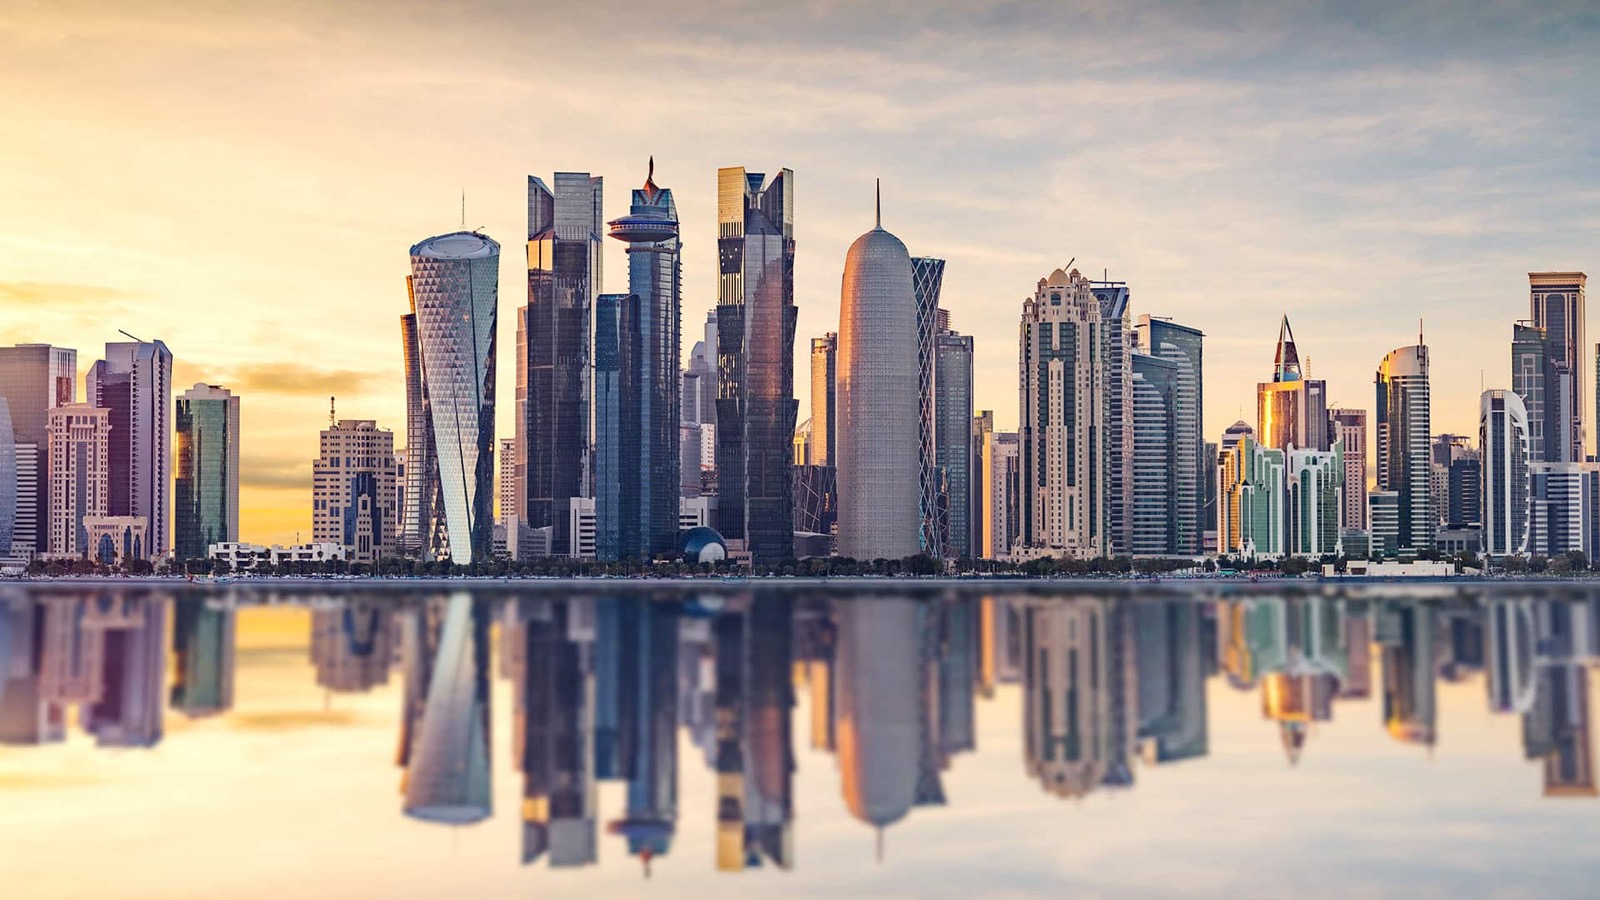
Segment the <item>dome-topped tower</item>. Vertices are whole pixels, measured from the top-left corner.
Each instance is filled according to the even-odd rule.
[[[899,559],[919,553],[918,365],[916,312],[912,263],[904,243],[881,227],[881,202],[877,223],[850,246],[843,271],[836,380],[838,523],[838,551],[841,556],[859,559]]]

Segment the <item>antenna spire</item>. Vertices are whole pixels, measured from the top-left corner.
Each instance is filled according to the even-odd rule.
[[[875,228],[881,229],[881,178],[875,178]]]
[[[463,186],[461,193],[461,228],[465,231],[465,223],[466,219],[465,214],[465,191]]]
[[[330,396],[329,418],[330,428],[336,427],[335,400],[335,396]]]

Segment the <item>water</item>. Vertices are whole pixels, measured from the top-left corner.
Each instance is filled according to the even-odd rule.
[[[1031,593],[931,592],[893,596],[727,589],[723,592],[294,591],[14,590],[0,600],[0,897],[854,896],[938,897],[1487,895],[1594,896],[1600,833],[1590,721],[1591,672],[1600,653],[1600,592],[1509,587]]]

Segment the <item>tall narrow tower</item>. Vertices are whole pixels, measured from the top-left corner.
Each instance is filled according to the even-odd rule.
[[[1564,445],[1559,457],[1547,461],[1583,461],[1585,413],[1582,388],[1586,347],[1585,334],[1586,273],[1570,271],[1566,272],[1529,272],[1531,318],[1533,327],[1544,329],[1552,364],[1565,373],[1559,388],[1560,398],[1547,396],[1545,414],[1547,431],[1553,426],[1559,430],[1559,436],[1546,436],[1547,442],[1553,437]],[[1550,414],[1558,409],[1558,419]]]
[[[1385,357],[1376,374],[1377,481],[1379,490],[1398,493],[1398,550],[1401,555],[1411,557],[1433,547],[1435,526],[1431,496],[1431,410],[1428,347],[1420,344],[1395,349]]]
[[[917,315],[911,258],[901,240],[881,228],[881,216],[874,228],[856,239],[847,253],[842,281],[837,380],[837,472],[839,495],[838,544],[840,556],[858,559],[899,559],[919,553],[919,381]]]
[[[717,314],[718,396],[716,407],[716,461],[720,531],[730,540],[742,540],[757,561],[781,560],[793,556],[792,444],[798,409],[793,386],[794,346],[797,312],[793,299],[794,253],[794,175],[786,168],[763,186],[764,176],[737,167],[718,169],[718,228],[719,290]]]

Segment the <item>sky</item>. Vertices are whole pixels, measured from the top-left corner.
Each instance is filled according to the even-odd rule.
[[[1599,9],[1582,2],[1263,3],[619,3],[301,3],[5,2],[0,20],[0,344],[40,341],[77,348],[85,370],[120,329],[166,342],[176,357],[175,393],[198,381],[224,384],[243,396],[242,538],[283,543],[310,531],[309,474],[332,394],[340,418],[371,418],[405,436],[400,327],[410,244],[466,221],[502,242],[498,429],[509,436],[515,385],[513,311],[524,303],[525,176],[584,170],[605,177],[605,215],[622,216],[653,154],[658,185],[673,188],[683,223],[685,349],[715,300],[715,168],[796,171],[797,393],[808,403],[807,340],[836,328],[843,258],[850,241],[872,226],[873,178],[883,178],[884,224],[916,253],[948,259],[943,297],[956,329],[976,336],[976,407],[1015,427],[1017,318],[1038,279],[1072,259],[1087,274],[1128,281],[1137,314],[1165,315],[1205,331],[1205,433],[1254,416],[1254,383],[1269,378],[1279,317],[1290,316],[1303,360],[1342,405],[1371,407],[1373,372],[1386,352],[1415,342],[1420,321],[1433,354],[1434,431],[1475,432],[1479,387],[1509,387],[1510,325],[1528,314],[1526,272],[1600,267]],[[605,286],[626,285],[622,245],[606,241]]]

